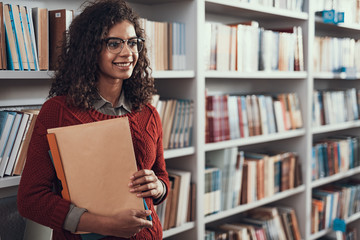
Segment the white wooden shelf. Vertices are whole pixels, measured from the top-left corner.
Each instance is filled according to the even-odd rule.
[[[355,167],[357,168],[350,169],[345,172],[341,172],[333,175],[322,178],[312,181],[311,186],[313,188],[319,187],[324,185],[327,184],[338,181],[339,180],[354,176],[355,175],[360,173],[360,167]]]
[[[13,187],[18,185],[20,181],[20,176],[5,176],[7,177],[0,178],[0,189],[3,188],[9,187]]]
[[[265,6],[258,4],[242,2],[230,0],[206,0],[205,5],[206,11],[211,13],[226,14],[241,17],[245,17],[267,19],[277,20],[281,19],[296,20],[308,20],[308,14],[304,12],[299,12],[283,9]]]
[[[175,78],[194,78],[195,76],[195,72],[193,71],[178,71],[170,70],[168,71],[154,71],[153,73],[153,77],[157,79],[168,78],[174,79]]]
[[[358,121],[352,121],[341,123],[334,124],[328,125],[323,125],[318,127],[314,127],[312,130],[313,135],[314,134],[318,134],[343,130],[360,127],[360,120],[356,120]]]
[[[317,73],[313,73],[315,74],[313,76],[315,80],[323,79],[332,80],[330,79],[338,80],[359,80],[360,78],[360,73],[357,73],[355,79],[351,76],[346,76],[348,75],[344,72],[340,73],[326,72],[321,72]]]
[[[178,227],[169,229],[163,232],[163,238],[165,238],[170,237],[183,232],[193,229],[195,227],[195,223],[193,222],[188,222]]]
[[[270,197],[259,200],[248,204],[242,205],[240,205],[232,209],[227,210],[219,212],[220,213],[213,214],[205,217],[205,222],[208,223],[216,221],[233,215],[253,209],[257,207],[265,205],[275,201],[277,201],[294,195],[299,194],[305,191],[305,187],[306,186],[302,185],[293,189],[292,189],[277,193],[274,195]]]
[[[0,82],[2,78],[3,79],[24,79],[28,80],[39,79],[50,79],[53,75],[53,71],[18,71],[4,70],[0,70]]]
[[[207,78],[223,78],[244,79],[270,79],[268,80],[275,79],[305,79],[307,76],[307,72],[302,71],[296,72],[297,71],[292,72],[274,71],[263,71],[247,73],[234,71],[217,71],[213,70],[215,71],[206,71],[205,76]]]
[[[354,24],[346,23],[333,24],[331,23],[324,23],[321,18],[322,17],[316,16],[315,19],[316,28],[319,30],[325,31],[342,30],[346,30],[352,33],[355,32],[356,32],[360,33],[360,24],[352,23]]]
[[[191,155],[195,153],[195,148],[193,147],[186,147],[188,148],[183,148],[173,149],[165,150],[164,153],[164,158],[166,159],[170,159],[180,157]]]
[[[3,79],[25,79],[29,80],[34,79],[51,79],[54,73],[54,71],[18,71],[4,70],[0,70],[0,80]],[[195,72],[190,70],[178,71],[168,70],[170,71],[154,71],[153,73],[153,77],[156,78],[194,78],[195,76]]]
[[[224,141],[212,143],[206,143],[205,147],[205,151],[210,151],[223,149],[232,147],[241,146],[251,145],[256,144],[280,140],[293,138],[302,136],[306,133],[304,129],[298,129],[296,130],[291,130],[284,132],[265,135],[261,135],[255,136],[239,139]]]

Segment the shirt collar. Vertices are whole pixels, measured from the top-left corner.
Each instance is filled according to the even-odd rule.
[[[120,108],[124,108],[126,111],[131,112],[132,106],[131,104],[125,97],[124,91],[121,91],[120,97],[118,102],[113,108],[111,103],[103,97],[102,97],[100,93],[99,92],[99,97],[100,97],[96,102],[95,100],[94,106],[95,110],[99,110],[101,108],[107,107],[116,109]]]

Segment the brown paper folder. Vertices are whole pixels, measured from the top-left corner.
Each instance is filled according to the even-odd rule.
[[[129,192],[128,184],[130,181],[130,177],[137,169],[128,119],[127,117],[119,118],[84,124],[48,129],[48,140],[52,157],[58,178],[62,181],[63,189],[62,194],[64,198],[69,200],[77,206],[86,209],[90,212],[97,214],[108,216],[114,215],[124,209],[144,209],[143,199],[138,197],[134,194]]]

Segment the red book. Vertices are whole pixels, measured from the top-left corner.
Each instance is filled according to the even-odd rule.
[[[243,120],[242,107],[241,98],[239,97],[237,97],[238,113],[239,123],[240,133],[240,137],[243,138],[244,138],[244,124]]]
[[[222,141],[226,140],[230,140],[230,126],[229,122],[228,103],[228,95],[222,95],[224,96],[220,96],[221,106],[221,112],[220,116],[221,126],[221,139]]]

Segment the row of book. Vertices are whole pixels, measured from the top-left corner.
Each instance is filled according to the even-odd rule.
[[[312,214],[311,221],[312,219],[311,230],[313,234],[321,230],[329,228],[333,226],[335,219],[345,220],[354,214],[360,212],[360,181],[352,179],[342,183],[337,183],[329,185],[324,186],[318,189],[314,189],[312,193]]]
[[[315,12],[316,11],[329,10],[334,10],[337,12],[344,12],[344,23],[349,24],[360,23],[360,4],[358,0],[330,0],[332,1],[324,0],[318,0],[312,2],[313,7]]]
[[[185,38],[186,34],[185,23],[177,22],[162,22],[152,21],[147,19],[141,18],[141,24],[144,29],[145,30],[148,50],[148,56],[150,60],[150,65],[153,70],[186,70],[186,43]]]
[[[258,21],[250,21],[225,25],[227,24],[211,22],[206,22],[205,27],[205,65],[207,70],[230,71],[248,72],[263,71],[304,71],[302,27],[297,26],[287,29],[270,30],[260,27]]]
[[[315,142],[312,148],[312,179],[314,180],[330,176],[341,172],[345,172],[350,169],[355,168],[360,166],[360,161],[359,150],[360,138],[356,136],[349,136],[339,135],[326,138]]]
[[[204,215],[207,215],[230,209],[242,204],[246,204],[272,196],[276,193],[292,189],[302,184],[301,169],[297,154],[292,152],[272,153],[265,153],[245,152],[235,147],[221,150],[211,151],[206,154],[205,185],[205,192]]]
[[[156,207],[156,211],[158,215],[164,231],[171,228],[178,227],[187,222],[194,221],[195,219],[195,184],[191,182],[191,172],[177,169],[167,169],[169,176],[170,184],[170,188],[168,193],[168,197],[160,204]]]
[[[231,222],[220,224],[219,226],[207,227],[205,234],[205,240],[266,240],[287,240],[291,239],[296,240],[300,240],[301,238],[298,222],[295,210],[293,208],[285,206],[264,206],[249,211],[245,216],[241,217],[235,222]]]
[[[73,19],[78,13],[73,10],[66,9],[50,10],[38,7],[32,8],[14,4],[4,4],[0,1],[0,44],[1,50],[0,69],[19,70],[52,70],[56,69],[56,63],[60,52],[60,48],[65,32],[69,27]],[[182,70],[186,69],[185,48],[185,24],[177,22],[157,22],[144,19],[140,19],[142,26],[145,30],[148,47],[148,55],[151,61],[151,66],[153,70]]]
[[[160,95],[154,95],[152,104],[156,108],[159,113],[163,128],[163,143],[164,149],[170,149],[187,147],[191,146],[192,142],[193,114],[194,116],[194,103],[192,100],[184,99],[160,99]]]
[[[360,104],[359,92],[354,88],[349,89],[341,90],[314,90],[313,93],[312,126],[317,127],[323,125],[342,123],[349,121],[359,120],[359,112]]]
[[[17,70],[51,70],[55,69],[58,56],[60,51],[58,47],[61,43],[65,30],[67,30],[74,16],[74,11],[65,9],[53,10],[48,10],[44,8],[30,8],[26,6],[11,4],[4,4],[0,1],[0,12],[1,24],[0,28],[1,36],[1,60],[0,69]]]
[[[27,151],[29,143],[36,119],[37,118],[38,110],[32,109],[17,111],[13,111],[1,110],[0,113],[0,177],[17,175],[21,175],[26,158]]]
[[[313,54],[313,60],[314,72],[339,72],[344,71],[347,69],[360,69],[360,60],[359,56],[360,52],[360,41],[356,39],[350,38],[322,37],[316,36],[314,41]]]
[[[283,132],[288,130],[301,128],[303,125],[302,116],[298,94],[294,93],[285,93],[270,95],[257,94],[241,95],[231,95],[227,94],[221,95],[206,95],[206,124],[205,139],[207,143],[235,139],[244,138],[253,136],[270,134],[278,132]]]

